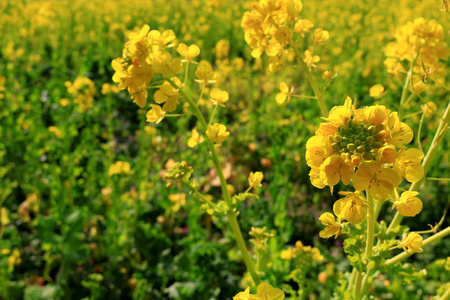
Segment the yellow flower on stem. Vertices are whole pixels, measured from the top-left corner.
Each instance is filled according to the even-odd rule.
[[[389,198],[393,193],[395,188],[400,184],[401,180],[401,176],[394,169],[388,168],[383,168],[382,163],[374,161],[369,161],[367,162],[363,162],[355,173],[352,180],[354,186],[357,191],[369,190],[374,199],[379,200],[385,200]]]
[[[290,247],[289,249],[283,250],[280,255],[281,259],[288,260],[292,259],[294,255],[292,250]]]
[[[329,37],[329,32],[324,30],[320,28],[317,28],[314,33],[314,38],[313,36],[314,44],[317,45],[323,45],[329,40],[330,36]]]
[[[413,138],[413,131],[408,125],[404,123],[399,121],[398,112],[394,112],[389,115],[387,122],[387,129],[389,134],[388,141],[392,144],[400,148],[406,148],[402,145],[410,143]]]
[[[396,169],[410,182],[416,182],[422,179],[424,175],[424,168],[420,162],[424,156],[423,152],[416,148],[412,148],[404,151],[402,148],[398,154],[398,158],[395,160],[394,167]]]
[[[226,126],[218,123],[213,124],[215,125],[208,125],[206,132],[206,133],[208,137],[211,141],[216,143],[220,146],[222,142],[226,140],[230,133],[229,131],[226,131]]]
[[[184,60],[181,61],[186,62],[190,62],[192,59],[200,54],[200,50],[198,46],[194,44],[189,46],[189,48],[186,44],[182,43],[177,47],[177,52],[182,56],[184,57]]]
[[[351,118],[352,114],[352,101],[350,97],[347,97],[343,106],[336,106],[334,107],[330,110],[328,118],[323,118],[327,121],[333,124],[334,125],[339,126],[347,124],[347,121]]]
[[[182,68],[182,63],[180,58],[172,59],[172,56],[167,52],[163,52],[156,56],[154,62],[153,60],[152,68],[155,73],[160,74],[161,74],[163,78],[169,78],[181,72]]]
[[[322,164],[333,150],[331,147],[330,141],[323,136],[313,136],[307,141],[306,146],[307,151],[306,154],[306,159],[308,166],[313,167],[320,167]]]
[[[305,50],[304,55],[305,55],[304,59],[303,59],[307,66],[310,67],[318,67],[315,64],[315,63],[320,61],[320,57],[316,55],[312,55],[311,51],[309,50]]]
[[[188,139],[187,144],[190,148],[193,148],[204,141],[204,137],[198,133],[197,129],[195,127],[192,131],[192,136]]]
[[[334,235],[335,239],[339,236],[341,228],[341,224],[335,221],[335,218],[333,214],[328,212],[324,212],[319,218],[319,222],[320,220],[324,226],[325,224],[326,228],[318,233],[321,238],[327,238],[327,239]]]
[[[310,20],[304,19],[299,19],[296,23],[294,29],[295,32],[299,33],[304,37],[306,32],[309,32],[312,27],[314,26],[312,22]]]
[[[345,219],[352,224],[359,224],[364,221],[367,215],[367,211],[365,205],[366,199],[360,195],[356,193],[346,192],[340,192],[341,195],[345,195],[345,197],[340,199],[334,203],[333,210],[336,215],[341,218]]]
[[[343,159],[341,155],[333,155],[328,157],[320,167],[320,177],[325,184],[330,187],[331,191],[333,190],[333,186],[342,181],[347,186],[350,182],[354,173],[354,167],[351,161]]]
[[[219,105],[223,107],[225,107],[224,103],[225,103],[229,100],[229,96],[228,92],[220,90],[219,88],[213,88],[210,93],[210,97],[213,103]]]
[[[386,93],[382,93],[384,92],[384,88],[381,84],[377,84],[373,86],[369,89],[370,98],[371,97],[372,97],[376,99],[382,98],[381,97]]]
[[[216,77],[211,65],[209,62],[202,60],[199,64],[195,73],[195,75],[200,79],[195,79],[196,82],[206,85],[207,84],[216,82],[215,77]]]
[[[421,235],[420,234],[411,232],[407,235],[405,234],[400,244],[406,252],[410,254],[417,253],[421,253],[424,251],[421,247],[423,243],[423,239]]]
[[[159,123],[164,119],[166,113],[164,110],[163,111],[159,105],[153,105],[153,104],[149,106],[151,106],[151,110],[148,111],[146,115],[147,122],[150,122],[158,124]]]
[[[421,200],[415,196],[419,194],[418,192],[412,191],[405,191],[407,192],[403,192],[399,199],[397,199],[394,203],[392,207],[392,210],[396,208],[401,215],[408,217],[413,217],[419,213],[421,212],[423,205]]]
[[[162,109],[167,112],[170,112],[174,111],[177,107],[178,102],[177,100],[180,96],[179,92],[178,94],[178,89],[175,89],[169,82],[165,81],[158,91],[156,91],[154,95],[154,99],[156,103],[160,104],[164,103],[164,105]],[[181,83],[179,79],[175,77],[174,82],[179,86]]]
[[[262,187],[261,183],[263,179],[263,173],[261,172],[251,172],[249,175],[248,179],[250,187],[254,188],[258,188]]]
[[[257,299],[264,300],[282,300],[286,297],[285,296],[284,292],[280,289],[272,287],[269,283],[263,282],[258,285],[257,290]]]
[[[237,295],[233,297],[233,300],[248,300],[252,299],[250,297],[250,289],[248,286],[247,289],[243,292],[238,293]]]
[[[290,100],[293,92],[294,91],[294,87],[292,86],[290,90],[288,86],[285,82],[281,82],[279,86],[281,92],[276,95],[276,101],[278,105],[281,105],[285,103],[285,102],[289,103]]]

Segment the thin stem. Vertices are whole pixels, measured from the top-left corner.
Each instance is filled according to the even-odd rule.
[[[428,238],[423,241],[422,248],[424,248],[442,239],[448,235],[450,234],[450,227],[447,227],[447,228],[438,233],[435,234]],[[403,252],[388,260],[387,259],[383,265],[383,266],[387,267],[392,266],[414,254],[415,253],[408,253],[405,251]]]
[[[438,299],[440,300],[449,300],[450,298],[450,289],[448,289],[444,294],[443,296]]]
[[[419,150],[423,152],[422,146],[421,144],[421,140],[420,135],[421,137],[421,132],[425,115],[428,107],[425,107],[425,108],[422,115],[420,120],[419,125],[418,131],[416,136],[417,142],[417,143]]]
[[[307,99],[317,99],[317,97],[313,96],[296,95],[291,95],[291,97],[299,98],[302,99],[302,98]]]
[[[214,108],[213,112],[208,123],[208,125],[210,125],[213,119],[217,109],[218,105],[218,103],[217,103]]]
[[[310,83],[321,110],[323,117],[328,117],[328,110],[322,98],[322,94],[321,94],[315,81],[308,67],[304,61],[300,52],[295,44],[296,43],[291,42],[291,44],[290,44],[294,51],[296,55],[297,59],[307,78]]]
[[[422,182],[426,175],[437,152],[439,146],[442,141],[449,122],[450,122],[450,101],[443,116],[441,120],[432,142],[430,147],[423,161],[422,165],[424,169],[424,177],[420,180],[413,183],[410,187],[409,191],[418,191]],[[401,223],[403,216],[401,215],[397,211],[387,230],[386,234],[388,234],[396,227]]]
[[[374,202],[372,197],[369,191],[367,191],[368,208],[367,229],[367,235],[365,253],[364,258],[368,260],[369,259],[371,258],[372,254],[372,250],[374,242],[374,233],[375,223]]]
[[[262,281],[261,280],[255,269],[254,265],[250,257],[235,214],[232,210],[232,202],[225,177],[220,162],[219,157],[214,144],[208,138],[207,140],[211,153],[212,159],[221,183],[222,194],[230,209],[226,214],[239,248],[242,254],[245,265],[252,277],[256,286]],[[191,98],[187,95],[185,91],[178,86],[173,80],[169,79],[167,80],[174,88],[178,89],[181,95],[188,103],[200,123],[201,129],[206,133],[207,125],[205,118],[198,107]],[[200,99],[205,88],[203,87]]]
[[[405,100],[408,92],[408,86],[409,86],[413,71],[413,67],[414,67],[417,56],[418,55],[416,55],[412,62],[403,86],[402,93],[400,100],[400,105],[398,114],[400,122],[402,120],[403,116]]]

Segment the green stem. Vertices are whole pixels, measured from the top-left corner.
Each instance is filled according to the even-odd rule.
[[[432,142],[430,147],[423,161],[422,165],[424,169],[424,177],[420,180],[411,184],[409,191],[418,191],[422,182],[424,179],[438,150],[438,148],[443,139],[445,131],[450,121],[450,101],[443,116],[441,120]],[[388,234],[396,227],[401,223],[403,216],[397,212],[395,215],[388,228],[386,234]]]
[[[367,191],[368,208],[367,229],[367,235],[365,252],[364,257],[367,260],[371,258],[372,256],[372,252],[374,241],[374,235],[375,221],[374,202],[372,197],[369,191]]]
[[[321,94],[315,81],[308,67],[304,61],[302,56],[295,43],[290,44],[294,51],[296,55],[297,59],[307,78],[310,83],[321,110],[323,117],[328,117],[328,110],[322,98],[322,94]]]
[[[230,209],[230,211],[226,214],[239,248],[242,254],[244,262],[256,285],[258,285],[261,281],[259,276],[250,257],[235,214],[232,210],[232,202],[225,177],[220,162],[219,157],[214,144],[208,138],[207,140],[211,153],[212,159],[217,171],[221,184],[222,193],[224,198]],[[200,123],[201,128],[205,133],[207,128],[207,123],[203,115],[196,104],[194,102],[183,90],[170,79],[166,80],[175,88],[178,89],[182,97],[187,101]]]
[[[443,296],[438,299],[440,300],[449,300],[450,298],[450,289],[448,289],[444,294]]]
[[[447,228],[435,234],[428,238],[423,241],[422,248],[426,248],[425,247],[434,243],[442,239],[448,235],[450,234],[450,227],[447,227]],[[405,251],[403,252],[388,260],[387,259],[383,265],[383,266],[388,267],[392,266],[414,254],[415,253],[408,253]]]
[[[411,63],[410,69],[408,71],[407,76],[405,80],[400,101],[400,105],[398,114],[400,122],[401,121],[402,121],[404,110],[404,104],[408,90],[408,88],[411,78],[413,72],[413,68],[416,60],[416,56]]]
[[[356,300],[360,300],[361,285],[362,279],[362,272],[357,271],[356,276],[354,292],[354,299]]]

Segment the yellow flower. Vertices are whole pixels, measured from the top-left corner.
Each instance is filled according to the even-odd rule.
[[[69,103],[69,100],[64,98],[60,100],[60,104],[62,107],[66,107]]]
[[[305,36],[304,33],[309,32],[312,27],[314,26],[312,22],[310,20],[304,19],[299,19],[296,23],[294,29],[295,32],[300,33],[303,37]]]
[[[384,200],[388,199],[393,192],[395,187],[399,185],[401,181],[401,177],[394,169],[388,168],[383,168],[380,162],[371,161],[362,163],[358,169],[355,173],[352,180],[354,186],[357,191],[369,190],[374,199],[379,200]]]
[[[192,136],[188,139],[187,143],[190,148],[193,148],[204,141],[204,137],[198,133],[197,129],[195,127],[192,131]]]
[[[328,118],[324,119],[332,123],[337,126],[346,125],[348,120],[351,118],[352,114],[352,101],[350,97],[347,97],[343,106],[336,106],[334,107],[330,110]]]
[[[392,209],[393,209],[397,208],[398,212],[402,215],[408,217],[413,217],[419,213],[421,212],[423,205],[421,200],[415,196],[419,194],[418,192],[412,191],[407,191],[402,193],[401,197],[395,201],[392,207]]]
[[[55,126],[50,126],[49,128],[48,126],[48,131],[53,133],[58,139],[61,138],[62,133],[60,129]]]
[[[324,226],[325,224],[326,228],[318,233],[321,238],[327,238],[327,239],[334,235],[335,239],[339,236],[341,228],[341,227],[340,223],[336,222],[335,219],[334,215],[328,212],[324,212],[319,218],[319,222],[320,220]]]
[[[311,184],[316,187],[320,189],[323,189],[326,185],[324,181],[320,176],[320,168],[318,167],[311,167],[311,169],[309,173]]]
[[[163,111],[159,105],[155,105],[151,104],[151,110],[148,111],[146,115],[146,118],[147,122],[154,122],[157,124],[163,120],[161,119],[164,119],[166,113],[164,110]]]
[[[213,124],[215,125],[208,125],[206,133],[209,139],[214,142],[218,144],[219,146],[223,143],[222,142],[226,140],[230,133],[231,132],[226,131],[226,126],[218,123]]]
[[[402,149],[398,154],[398,158],[395,160],[394,167],[396,169],[410,182],[416,182],[422,179],[424,175],[424,171],[421,161],[424,156],[423,152],[416,148],[412,148],[407,150]]]
[[[334,185],[335,185],[341,180],[347,186],[350,182],[354,172],[354,167],[350,160],[344,160],[341,155],[333,155],[328,157],[321,166],[320,177],[327,186],[332,190]]]
[[[211,65],[209,62],[202,60],[199,64],[195,73],[195,75],[200,79],[195,79],[195,81],[201,84],[207,84],[216,82],[215,77],[216,77]]]
[[[398,112],[394,112],[389,115],[387,122],[387,129],[389,134],[388,141],[392,144],[400,148],[404,148],[403,144],[409,144],[413,138],[413,131],[408,125],[404,123],[399,121]]]
[[[156,91],[154,95],[154,99],[156,103],[160,104],[164,103],[164,105],[162,109],[167,112],[173,112],[177,107],[178,102],[177,100],[180,96],[179,92],[178,94],[178,89],[175,89],[169,82],[165,81],[158,91]],[[180,80],[177,78],[173,79],[177,85],[181,84]]]
[[[370,98],[371,97],[372,97],[376,99],[380,98],[386,93],[382,93],[384,92],[384,88],[381,84],[377,84],[373,86],[369,89]]]
[[[283,250],[280,255],[281,259],[288,260],[292,259],[294,255],[293,256],[293,252],[291,248],[285,250]]]
[[[248,286],[247,289],[243,292],[238,293],[237,295],[233,297],[233,300],[248,300],[252,299],[250,297],[250,289]]]
[[[407,235],[405,235],[400,243],[400,244],[406,252],[410,254],[417,253],[421,253],[424,251],[421,247],[423,243],[423,239],[420,234],[411,232]]]
[[[359,224],[364,221],[367,215],[367,211],[364,204],[366,202],[365,198],[356,193],[344,192],[340,192],[341,195],[345,195],[345,197],[335,202],[333,208],[334,212],[337,216],[345,219],[352,224]]]
[[[263,179],[263,173],[261,172],[251,172],[249,175],[248,179],[250,187],[254,188],[258,188],[262,187],[261,183]]]
[[[278,105],[282,105],[283,104],[287,101],[288,104],[290,101],[294,87],[290,87],[292,88],[290,90],[288,86],[285,82],[281,82],[283,83],[280,83],[279,87],[281,91],[281,92],[276,95],[276,101]]]
[[[328,31],[323,30],[319,28],[317,28],[314,33],[314,38],[313,36],[314,44],[317,45],[322,45],[326,43],[329,39],[330,38],[329,33]]]
[[[225,107],[226,106],[222,103],[226,103],[229,99],[229,95],[228,92],[220,90],[219,88],[213,88],[210,93],[210,97],[213,103],[219,105],[223,107]]]
[[[8,267],[11,268],[15,265],[19,265],[22,261],[21,256],[20,258],[20,253],[18,249],[14,249],[8,259]]]
[[[152,66],[153,71],[158,74],[161,74],[163,78],[169,78],[181,72],[182,66],[182,64],[181,59],[178,58],[172,59],[172,56],[167,52],[162,52],[162,53],[156,56]]]
[[[186,194],[182,193],[178,193],[180,194],[173,194],[169,195],[169,200],[172,202],[171,211],[174,213],[178,212],[182,206],[184,206],[186,203]]]
[[[304,55],[305,55],[304,62],[308,65],[306,66],[313,67],[318,67],[315,64],[315,63],[320,61],[320,57],[316,55],[312,55],[311,51],[309,50],[305,50]]]
[[[386,145],[378,149],[376,155],[376,160],[381,162],[384,163],[394,163],[398,156],[398,154],[394,147],[390,145]]]
[[[257,290],[257,299],[264,300],[282,300],[286,297],[285,296],[284,292],[280,289],[276,288],[273,288],[269,283],[263,282],[258,285]]]
[[[127,175],[131,174],[130,164],[128,162],[118,161],[116,163],[110,166],[108,173],[110,176],[118,174],[123,174]]]
[[[330,141],[323,136],[313,136],[307,141],[306,146],[307,151],[306,154],[306,159],[308,166],[313,167],[320,167],[332,151],[331,145]]]
[[[198,46],[194,44],[189,46],[189,48],[186,44],[182,43],[177,47],[177,52],[186,59],[183,60],[183,62],[190,62],[192,59],[200,54],[200,50]]]

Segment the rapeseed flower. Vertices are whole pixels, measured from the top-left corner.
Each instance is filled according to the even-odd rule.
[[[222,142],[226,140],[230,133],[229,131],[226,131],[226,126],[222,124],[216,123],[213,125],[208,125],[206,132],[206,133],[208,137],[212,142],[216,143],[220,146]]]
[[[401,215],[409,217],[413,217],[419,213],[421,212],[423,206],[422,202],[419,198],[415,197],[420,193],[413,191],[405,191],[407,192],[403,192],[399,199],[397,199],[394,203],[392,207],[392,210],[396,208]]]

